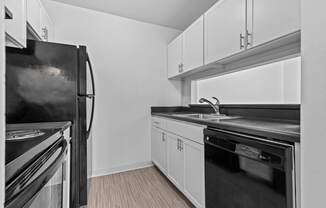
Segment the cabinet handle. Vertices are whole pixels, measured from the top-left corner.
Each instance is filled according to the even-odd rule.
[[[43,29],[42,27],[43,34],[43,38],[46,40],[48,40],[48,30],[45,26]]]
[[[156,121],[152,122],[157,125],[161,124],[160,123]]]
[[[180,66],[181,70],[180,68],[181,72],[183,72],[183,64],[181,62]]]
[[[162,133],[162,141],[165,142],[165,135],[166,134]]]
[[[247,46],[252,46],[252,44],[250,40],[251,39],[252,41],[252,33],[248,33],[250,32],[247,30],[246,31],[246,36]]]
[[[240,49],[244,49],[245,47],[243,43],[244,38],[245,38],[242,34],[241,32],[240,35]]]
[[[177,139],[177,150],[180,150],[180,141],[181,140]]]
[[[184,150],[183,149],[183,143],[180,139],[180,151]]]

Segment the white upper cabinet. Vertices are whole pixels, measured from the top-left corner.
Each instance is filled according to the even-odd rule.
[[[53,39],[54,33],[53,28],[53,23],[51,19],[43,6],[41,8],[41,19],[40,17],[41,23],[41,36],[42,40],[47,41],[52,41]]]
[[[253,35],[253,46],[258,45],[274,39],[288,34],[296,31],[300,30],[300,0],[250,0],[248,7],[248,16],[253,15],[253,30],[251,27],[249,30]]]
[[[42,5],[40,0],[27,0],[27,21],[29,29],[33,34],[35,36],[39,39],[41,39],[41,11]]]
[[[233,67],[232,63],[237,63],[238,69],[243,66],[248,67],[247,63],[257,64],[256,54],[261,54],[265,55],[266,60],[273,60],[281,58],[281,53],[270,50],[275,46],[286,53],[290,51],[281,47],[294,41],[299,42],[298,33],[293,33],[300,30],[301,26],[300,21],[300,0],[219,0],[216,4],[211,7],[205,14],[198,19],[168,46],[168,63],[169,78],[178,77],[184,77],[192,73],[188,71],[199,68],[196,72],[202,72],[207,69],[219,66],[226,67],[226,65]],[[241,53],[252,47],[264,44],[268,47],[257,47],[249,53]],[[291,55],[298,53],[297,47],[292,44],[294,48]],[[207,68],[200,68],[207,65]]]
[[[182,58],[183,40],[183,36],[182,34],[180,35],[168,45],[168,78],[171,78],[181,73],[182,61],[183,61]]]
[[[6,44],[7,46],[16,47],[26,47],[26,0],[5,0],[5,4],[7,8],[11,11],[13,18],[11,19],[6,19],[5,23],[6,39]]]
[[[12,19],[5,19],[6,33],[6,45],[8,46],[21,48],[26,47],[26,40],[29,38],[46,41],[50,41],[54,39],[53,23],[47,12],[43,6],[42,2],[39,0],[5,0],[5,5],[8,10],[12,13]]]
[[[205,56],[205,65],[210,63],[221,59],[227,57],[244,49],[245,45],[245,34],[246,0],[221,0],[213,6],[205,14],[205,47],[206,51]]]
[[[183,36],[183,67],[182,72],[186,72],[204,65],[204,18],[202,15],[200,18],[196,20],[193,24],[184,31]]]

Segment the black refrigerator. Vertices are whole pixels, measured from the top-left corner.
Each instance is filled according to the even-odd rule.
[[[72,140],[71,138],[71,168],[70,199],[70,207],[79,207],[87,204],[88,182],[91,166],[87,161],[91,161],[89,158],[91,154],[87,151],[89,143],[88,139],[90,134],[94,116],[95,90],[94,78],[91,63],[85,46],[77,46],[45,42],[40,41],[28,40],[26,48],[22,49],[6,47],[6,118],[7,124],[20,123],[70,121],[74,124],[71,129]]]

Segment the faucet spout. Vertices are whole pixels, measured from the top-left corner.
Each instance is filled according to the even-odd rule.
[[[220,115],[220,109],[219,107],[220,103],[219,99],[218,99],[215,97],[212,98],[216,100],[216,104],[214,104],[210,101],[205,98],[201,98],[199,101],[199,103],[208,103],[214,110],[217,115]]]

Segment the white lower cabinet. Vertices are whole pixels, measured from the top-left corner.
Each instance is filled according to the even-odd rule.
[[[167,171],[167,147],[166,134],[161,130],[156,127],[152,127],[152,139],[151,146],[152,160],[159,169],[164,173],[168,172]]]
[[[180,189],[182,191],[184,187],[184,152],[182,148],[182,140],[177,137],[177,136],[170,134],[167,135],[168,147],[168,177],[176,187]]]
[[[205,192],[204,167],[204,145],[199,144],[185,139],[184,144],[184,173],[185,171],[184,178],[184,192],[188,199],[197,207],[204,207],[205,198],[204,200]]]
[[[204,171],[204,150],[203,135],[198,132],[202,132],[204,127],[167,119],[166,120],[160,119],[159,129],[156,125],[157,121],[152,124],[152,161],[183,194],[192,202],[195,207],[200,208],[205,208],[205,194]],[[196,134],[198,138],[193,138]],[[192,131],[192,135],[188,133]]]

